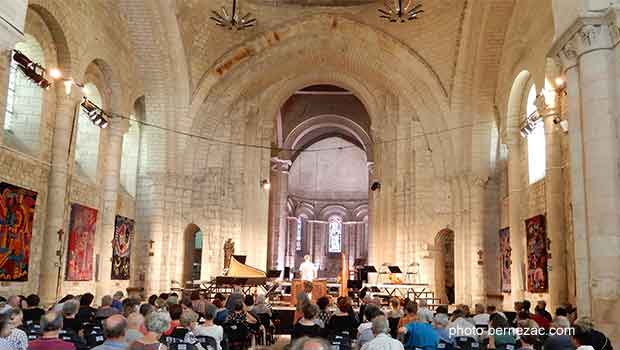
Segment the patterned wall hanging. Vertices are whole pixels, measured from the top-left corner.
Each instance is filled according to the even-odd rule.
[[[499,240],[500,254],[499,258],[500,264],[500,271],[501,289],[502,293],[511,293],[511,266],[512,262],[511,257],[510,232],[510,228],[504,228],[499,231]]]
[[[0,185],[0,281],[28,281],[28,276],[29,260],[33,226],[34,215],[37,193],[26,189],[3,182]]]
[[[117,215],[115,219],[115,231],[112,243],[113,249],[112,261],[111,280],[129,280],[130,276],[130,265],[131,243],[134,235],[135,221],[125,217]]]
[[[71,204],[70,228],[67,256],[66,281],[90,281],[93,277],[94,249],[95,234],[97,218],[97,210],[77,204]]]
[[[547,240],[545,216],[539,215],[525,221],[526,225],[527,249],[527,288],[530,293],[544,293],[548,292],[548,261]]]

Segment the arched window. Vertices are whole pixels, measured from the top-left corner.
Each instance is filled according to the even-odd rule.
[[[342,219],[336,216],[332,216],[328,222],[329,226],[328,235],[329,233],[328,252],[331,253],[341,253],[342,224]]]
[[[10,67],[10,73],[9,77],[4,128],[8,134],[5,138],[6,142],[13,147],[27,152],[34,155],[38,150],[39,144],[39,131],[40,127],[43,103],[43,90],[28,79],[17,67],[16,62],[12,61]],[[15,49],[21,52],[27,56],[34,62],[39,64],[45,67],[44,52],[41,46],[33,36],[25,34],[24,40],[16,45]]]
[[[203,234],[200,230],[194,233],[194,241],[192,253],[192,280],[200,280],[201,272],[202,260],[203,238]]]
[[[76,169],[78,173],[96,183],[96,178],[98,159],[100,128],[92,123],[85,111],[81,108],[79,114],[77,124],[77,131],[75,153]],[[102,97],[96,85],[92,83],[86,83],[84,89],[85,96],[96,105],[102,108]]]
[[[530,184],[534,183],[544,178],[546,165],[545,140],[544,121],[540,117],[536,122],[531,133],[527,137],[528,161],[528,174]],[[535,106],[537,94],[535,85],[532,85],[528,95],[526,110],[527,116],[537,113],[536,104]]]
[[[140,131],[141,131],[139,122],[134,121],[130,121],[128,130],[123,137],[123,143],[120,178],[121,184],[129,194],[136,197],[137,176],[140,147]],[[145,112],[144,97],[140,97],[134,104],[134,113],[131,118],[139,121],[143,121]]]
[[[296,251],[300,252],[302,249],[303,227],[304,222],[304,218],[300,216],[297,220],[296,239]]]
[[[137,172],[138,166],[138,160],[140,144],[140,127],[138,123],[134,121],[130,121],[128,130],[123,137],[123,152],[121,162],[121,184],[129,194],[135,197],[136,193]]]

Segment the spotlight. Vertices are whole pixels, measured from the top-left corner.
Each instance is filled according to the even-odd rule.
[[[45,79],[45,69],[41,66],[31,60],[24,54],[17,50],[13,50],[13,59],[22,73],[37,85],[42,88],[47,90],[52,85],[49,81]]]
[[[103,110],[85,97],[84,96],[81,106],[93,124],[101,128],[105,128],[109,125],[109,121],[104,117],[107,116]]]
[[[565,81],[564,77],[560,76],[559,76],[555,78],[555,84],[557,88],[563,88],[565,83]]]
[[[381,184],[382,183],[374,181],[376,182],[373,182],[370,188],[373,191],[380,190],[381,188]]]
[[[56,68],[53,68],[49,70],[49,74],[52,79],[58,79],[62,77],[62,74],[60,70]]]
[[[263,180],[260,181],[260,186],[266,191],[270,190],[270,184],[268,180],[263,179]]]

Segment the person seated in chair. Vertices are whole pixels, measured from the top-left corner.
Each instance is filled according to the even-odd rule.
[[[40,318],[40,323],[42,334],[41,338],[29,342],[28,349],[33,350],[74,350],[76,349],[75,345],[69,342],[59,339],[59,334],[63,327],[63,315],[55,312],[49,312]]]
[[[510,328],[508,321],[503,317],[497,313],[490,316],[490,323],[489,328],[495,331],[489,333],[495,333],[489,336],[489,343],[487,347],[488,350],[496,349],[501,350],[505,350],[508,346],[508,348],[516,346],[516,341],[515,337],[507,332],[506,330]]]
[[[432,350],[436,349],[439,339],[437,333],[428,322],[414,321],[399,329],[399,333],[404,335],[406,340],[404,344],[406,349],[415,349]]]
[[[167,350],[167,347],[160,343],[160,339],[162,335],[169,327],[171,322],[171,318],[167,312],[155,311],[148,315],[145,320],[146,333],[143,338],[135,341],[129,345],[128,350]]]
[[[348,297],[338,297],[337,304],[338,310],[333,314],[329,320],[327,327],[330,335],[341,334],[348,334],[352,338],[356,336],[355,332],[357,327],[357,321],[355,317],[350,313],[351,302]]]
[[[374,339],[367,343],[362,346],[360,350],[404,350],[404,346],[401,342],[397,340],[392,338],[389,334],[389,325],[387,319],[383,316],[378,316],[373,319],[372,324],[372,331],[374,335]]]
[[[372,322],[375,318],[380,316],[384,316],[384,314],[380,307],[374,304],[368,304],[364,310],[364,318],[368,321],[363,323],[358,327],[357,334],[357,340],[360,347],[374,339],[375,335],[373,332],[372,327],[373,323]]]
[[[443,313],[439,313],[435,315],[433,322],[433,327],[436,332],[440,342],[453,345],[454,341],[450,336],[449,332],[447,328],[449,324],[449,319],[447,315]]]
[[[204,316],[205,322],[201,325],[196,326],[193,331],[195,336],[206,336],[214,338],[217,342],[218,346],[217,350],[222,350],[221,345],[223,338],[223,327],[214,324],[214,320],[217,310],[216,306],[212,304],[207,304],[205,308]]]
[[[303,316],[294,326],[291,338],[293,340],[304,337],[310,337],[314,338],[323,336],[323,331],[321,326],[317,324],[316,320],[319,310],[317,305],[313,304],[307,304],[302,308]]]

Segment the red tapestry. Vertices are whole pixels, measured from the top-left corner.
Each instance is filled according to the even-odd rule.
[[[544,293],[548,292],[548,262],[547,241],[545,215],[540,215],[526,220],[527,250],[527,283],[528,291],[532,293]]]
[[[28,272],[34,213],[37,193],[29,190],[6,183],[0,183],[0,281],[28,281]]]
[[[71,209],[70,228],[68,245],[66,277],[66,281],[88,281],[92,280],[93,274],[94,244],[97,216],[97,210],[77,204],[72,204]]]
[[[511,257],[510,234],[510,228],[504,228],[499,231],[500,257],[500,267],[501,289],[502,293],[511,293],[511,263],[512,265]]]

